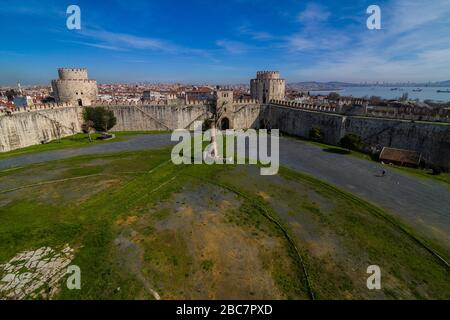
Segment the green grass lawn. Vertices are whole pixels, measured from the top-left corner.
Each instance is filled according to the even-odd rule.
[[[71,136],[65,137],[59,140],[53,140],[45,144],[40,144],[14,150],[7,152],[0,153],[0,159],[3,159],[26,154],[55,150],[70,148],[87,147],[101,143],[105,143],[121,141],[125,140],[129,137],[137,135],[146,134],[157,134],[166,133],[169,131],[132,131],[128,132],[111,132],[116,135],[116,138],[108,140],[96,140],[96,138],[102,134],[96,133],[91,135],[93,140],[94,141],[90,142],[87,134],[79,133]]]
[[[57,250],[68,244],[75,250],[73,263],[82,269],[82,290],[70,290],[65,287],[65,277],[59,282],[60,290],[50,297],[56,299],[154,299],[153,289],[164,299],[185,299],[244,298],[309,299],[311,290],[317,299],[449,299],[448,269],[424,248],[416,238],[432,247],[448,259],[449,253],[443,251],[438,243],[432,243],[418,236],[416,232],[394,220],[388,213],[356,197],[311,177],[283,168],[277,176],[260,176],[257,166],[211,165],[173,165],[170,160],[170,148],[155,150],[84,156],[29,166],[2,173],[0,177],[0,264],[4,264],[21,252],[48,246]],[[366,267],[373,263],[382,268],[382,290],[369,291],[366,287]],[[7,275],[0,267],[0,279]]]
[[[59,140],[54,140],[46,144],[40,145],[36,145],[14,150],[8,152],[0,153],[0,160],[16,156],[47,151],[69,148],[89,147],[96,144],[114,142],[126,140],[128,138],[136,135],[151,134],[158,134],[171,133],[168,131],[131,131],[127,132],[114,132],[117,138],[109,140],[95,140],[95,138],[101,134],[92,134],[93,142],[90,142],[86,134],[76,134],[72,136],[66,137]],[[433,175],[429,169],[411,168],[404,167],[393,165],[389,165],[389,167],[420,178],[423,179],[430,179],[446,185],[450,188],[450,173],[442,173],[439,175]],[[321,147],[324,151],[342,154],[346,154],[350,156],[369,161],[376,161],[370,155],[360,152],[347,150],[338,146],[330,145],[302,138],[290,136],[287,137],[300,140]]]
[[[422,179],[430,179],[446,184],[449,188],[450,186],[450,173],[445,172],[438,175],[436,175],[432,174],[432,170],[429,169],[411,168],[392,165],[389,166],[392,167],[396,169],[397,170],[404,172],[408,174],[413,175]]]

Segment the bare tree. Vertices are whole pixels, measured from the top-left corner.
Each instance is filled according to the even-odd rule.
[[[91,132],[92,134],[94,131],[94,122],[90,120],[87,120],[83,125],[83,131],[85,131],[88,135],[89,141],[92,142]]]

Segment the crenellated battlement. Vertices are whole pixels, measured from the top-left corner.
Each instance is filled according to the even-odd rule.
[[[450,114],[447,114],[441,110],[433,113],[423,114],[416,114],[412,112],[405,113],[398,110],[373,110],[367,110],[365,117],[383,118],[387,118],[401,120],[419,121],[442,122],[450,122]]]
[[[160,102],[152,101],[139,101],[119,100],[108,101],[102,100],[97,100],[92,103],[92,106],[139,106],[156,105],[154,106],[161,105],[167,105],[167,101],[158,101]]]
[[[207,105],[211,104],[211,101],[199,100],[190,100],[186,101],[178,100],[178,103],[174,102],[170,102],[165,100],[161,101],[150,101],[146,100],[142,101],[142,100],[138,101],[120,100],[107,101],[103,100],[97,100],[92,103],[92,106],[136,106],[134,105],[141,106],[157,106],[170,105],[193,106]],[[250,99],[239,99],[233,100],[233,105],[242,105],[255,104],[259,104],[258,100],[249,98]]]
[[[238,99],[233,101],[233,104],[239,105],[244,104],[258,104],[259,102],[255,99]]]
[[[4,109],[0,110],[0,115],[5,115],[21,113],[36,111],[43,110],[47,110],[65,108],[71,108],[75,106],[71,103],[67,103],[63,102],[61,103],[52,103],[40,104],[36,104],[32,106],[24,107],[9,109],[4,110]]]
[[[88,79],[88,72],[86,68],[59,68],[58,71],[59,79],[63,80],[76,79]]]
[[[276,83],[284,83],[285,81],[285,79],[273,78],[255,78],[257,79],[253,79],[250,81],[257,82],[263,82],[269,80],[273,83],[275,82]]]
[[[58,68],[58,71],[67,71],[78,72],[87,71],[87,68]]]
[[[272,100],[271,99],[270,104],[289,107],[294,108],[300,109],[317,111],[330,112],[336,112],[336,107],[332,106],[303,103],[293,101],[279,100]]]
[[[199,100],[189,100],[183,104],[188,105],[203,105],[210,104],[207,101]]]
[[[278,100],[272,100],[269,102],[272,104],[291,107],[296,108],[310,110],[322,111],[329,112],[339,112],[337,107],[342,108],[340,107],[347,106],[367,106],[368,103],[367,100],[361,99],[347,99],[339,100],[336,105],[326,105],[306,103],[302,103],[294,101]]]
[[[52,83],[61,83],[63,84],[68,82],[66,81],[73,81],[87,83],[96,84],[96,80],[92,79],[63,79],[65,80],[59,79],[55,79],[57,80],[52,80]]]
[[[257,79],[278,79],[280,78],[280,74],[279,71],[257,71]]]
[[[353,98],[355,99],[340,99],[338,103],[340,106],[349,105],[367,105],[368,103],[368,101],[363,99]]]

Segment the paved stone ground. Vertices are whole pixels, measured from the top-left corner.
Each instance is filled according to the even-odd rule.
[[[289,138],[281,138],[280,145],[280,160],[281,164],[306,173],[352,193],[392,213],[406,222],[422,231],[430,238],[438,239],[446,248],[450,250],[450,188],[437,182],[427,179],[421,179],[376,163],[345,155],[327,152],[320,147],[301,141]],[[86,148],[60,150],[19,156],[12,158],[0,160],[0,170],[18,166],[82,155],[138,150],[161,147],[171,144],[170,135],[163,134],[159,135],[149,135],[135,136],[126,141],[114,142],[94,146]],[[377,177],[384,167],[388,174],[384,177]]]
[[[67,268],[74,256],[73,249],[66,244],[64,248],[60,252],[48,247],[43,247],[33,251],[25,251],[18,254],[7,263],[0,266],[0,273],[5,275],[0,281],[0,299],[51,298],[59,289],[59,282],[67,272]]]
[[[377,163],[356,158],[346,155],[327,152],[320,147],[305,142],[287,138],[282,138],[280,142],[280,160],[281,164],[309,174],[317,178],[330,183],[354,194],[392,213],[409,224],[424,230],[428,237],[438,239],[450,251],[450,188],[438,182],[428,179],[421,179]],[[383,169],[387,172],[386,176],[378,177]]]

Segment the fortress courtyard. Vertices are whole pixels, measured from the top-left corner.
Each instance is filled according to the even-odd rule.
[[[346,154],[339,148],[286,136],[280,137],[280,170],[276,176],[260,176],[258,165],[174,165],[170,160],[171,149],[170,132],[116,132],[116,139],[90,144],[83,133],[54,142],[0,154],[0,297],[10,299],[43,298],[64,299],[400,299],[449,298],[448,261],[450,254],[450,190],[447,173],[438,178],[420,174],[419,170],[385,166],[386,176],[380,177],[381,165],[356,153]],[[66,285],[66,265],[78,265],[82,275],[82,290],[70,290]],[[378,265],[382,272],[382,289],[368,290],[366,283],[369,265]]]

